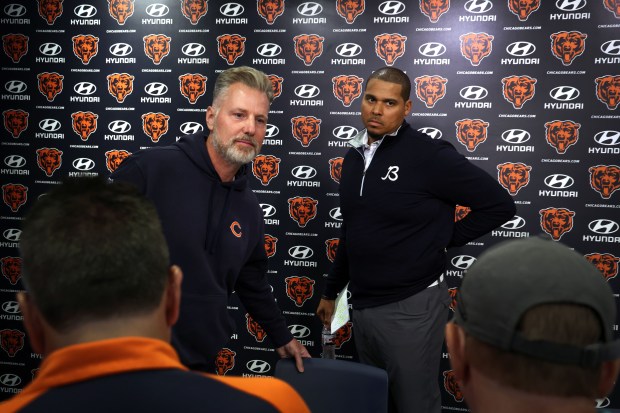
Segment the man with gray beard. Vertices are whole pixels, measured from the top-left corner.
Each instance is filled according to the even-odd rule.
[[[173,330],[172,342],[184,364],[195,370],[214,371],[216,355],[227,343],[233,332],[233,323],[227,311],[228,298],[234,290],[252,318],[264,329],[281,357],[295,357],[298,371],[303,371],[302,357],[310,357],[306,348],[293,338],[276,303],[266,276],[267,260],[264,245],[264,224],[262,211],[254,194],[248,186],[248,165],[260,151],[266,131],[269,108],[273,98],[272,84],[264,73],[249,67],[235,67],[222,72],[216,80],[212,105],[207,108],[206,119],[208,137],[201,132],[183,137],[173,145],[138,151],[123,162],[109,179],[131,182],[154,203],[158,211],[170,250],[171,264],[179,265],[185,274],[180,317]]]

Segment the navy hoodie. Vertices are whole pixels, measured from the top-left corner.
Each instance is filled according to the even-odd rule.
[[[182,137],[178,142],[169,146],[142,150],[125,159],[110,179],[132,183],[156,205],[170,251],[171,264],[179,265],[183,272],[181,311],[179,320],[173,329],[172,342],[184,364],[195,369],[213,371],[215,355],[228,341],[233,331],[233,322],[228,313],[227,307],[229,296],[235,291],[251,316],[263,327],[277,348],[294,339],[287,328],[285,320],[276,304],[266,277],[267,259],[264,246],[264,226],[263,215],[255,195],[248,186],[249,166],[245,165],[240,169],[233,182],[221,182],[206,149],[206,136],[199,133]]]

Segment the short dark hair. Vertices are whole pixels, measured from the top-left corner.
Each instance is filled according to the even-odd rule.
[[[46,321],[60,333],[87,322],[144,313],[154,310],[161,301],[167,280],[169,263],[169,253],[155,206],[128,183],[108,183],[100,178],[73,178],[65,181],[40,198],[28,213],[23,224],[19,250],[23,261],[23,280],[25,287]]]
[[[390,67],[383,67],[373,72],[367,80],[366,84],[373,79],[381,80],[386,82],[395,83],[401,85],[401,96],[406,103],[409,100],[411,91],[411,82],[407,74],[401,70],[396,68]]]

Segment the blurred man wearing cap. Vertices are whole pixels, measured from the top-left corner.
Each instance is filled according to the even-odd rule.
[[[604,398],[612,389],[619,370],[620,342],[614,341],[612,329],[616,311],[612,291],[596,268],[583,257],[560,243],[540,238],[530,238],[503,243],[485,252],[468,271],[459,290],[454,320],[446,326],[446,340],[453,368],[459,387],[472,411],[477,413],[494,412],[595,412],[595,398]]]

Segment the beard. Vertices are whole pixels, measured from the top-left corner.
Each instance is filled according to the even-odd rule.
[[[258,154],[261,148],[257,141],[253,137],[245,135],[235,137],[227,143],[223,142],[219,137],[217,133],[213,130],[210,135],[214,149],[224,160],[232,164],[241,165],[251,162]],[[244,148],[240,148],[235,145],[235,143],[241,141],[250,142],[253,147]]]

